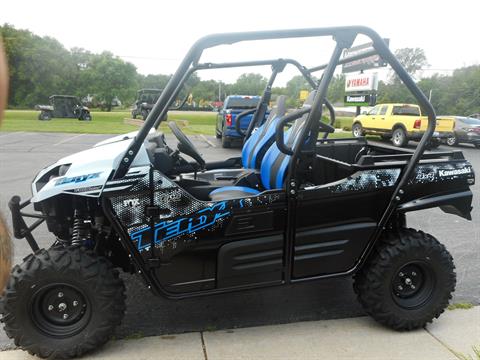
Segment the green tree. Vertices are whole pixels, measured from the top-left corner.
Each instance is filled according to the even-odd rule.
[[[137,77],[136,69],[133,64],[126,62],[119,58],[108,52],[104,52],[93,58],[89,66],[83,73],[90,85],[89,92],[95,94],[97,98],[104,102],[108,112],[111,108],[112,100],[116,97],[120,99],[124,102],[133,100],[137,83],[136,79]]]
[[[242,74],[233,85],[229,88],[230,94],[255,95],[261,95],[265,88],[268,80],[260,74],[251,73],[246,74]]]
[[[48,96],[54,93],[66,93],[72,88],[72,73],[76,70],[69,51],[64,48],[57,40],[49,37],[39,37],[26,30],[18,30],[7,24],[0,28],[0,34],[3,38],[9,66],[10,85],[9,106],[32,106],[39,102],[44,102],[48,100]]]
[[[305,78],[301,75],[297,75],[287,82],[286,87],[286,92],[288,96],[287,102],[287,106],[293,107],[297,107],[301,105],[302,101],[300,99],[300,91],[305,90],[311,91],[312,89],[310,85]]]
[[[138,82],[140,87],[143,88],[164,89],[171,77],[171,75],[157,74],[149,74],[145,76],[140,74],[138,76]]]
[[[343,103],[344,99],[345,91],[345,75],[343,74],[338,74],[333,77],[328,89],[327,98],[330,102],[335,103]]]
[[[399,61],[403,66],[406,70],[410,76],[415,77],[421,69],[429,65],[424,50],[420,48],[400,48],[395,51],[395,55]],[[392,82],[400,82],[400,80],[396,74],[397,73],[392,72],[391,77]]]

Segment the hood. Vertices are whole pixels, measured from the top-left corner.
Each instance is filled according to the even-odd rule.
[[[121,141],[124,141],[131,140],[135,138],[139,131],[136,131],[132,132],[116,136],[104,140],[93,145],[93,147],[96,147]],[[154,133],[155,133],[156,130],[152,128],[149,132],[149,134]]]
[[[72,193],[83,196],[92,196],[96,197],[100,196],[104,186],[113,171],[117,168],[122,157],[127,150],[133,140],[135,133],[118,136],[104,141],[87,150],[70,155],[59,160],[55,163],[43,169],[35,178],[32,184],[32,190],[33,196],[31,200],[33,203],[42,201],[62,193]],[[143,144],[132,163],[131,168],[150,165],[149,157]]]
[[[116,136],[104,140],[97,143],[93,145],[93,148],[117,142],[131,140],[135,138],[135,137],[138,133],[138,131],[134,131],[129,133]]]

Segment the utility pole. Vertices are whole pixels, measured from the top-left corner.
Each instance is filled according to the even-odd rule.
[[[429,98],[428,99],[430,103],[431,101],[433,91],[433,89],[430,89],[429,94]]]

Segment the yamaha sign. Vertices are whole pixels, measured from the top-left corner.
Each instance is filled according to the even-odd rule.
[[[349,93],[360,92],[365,92],[376,91],[378,87],[378,79],[376,73],[370,73],[366,74],[363,73],[359,74],[348,74],[346,77],[345,88],[345,92]]]

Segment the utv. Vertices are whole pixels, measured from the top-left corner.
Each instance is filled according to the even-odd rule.
[[[83,106],[77,97],[68,95],[53,95],[49,97],[50,105],[36,105],[35,109],[41,111],[37,118],[40,120],[50,120],[53,118],[76,118],[79,120],[89,121],[93,119],[92,118],[88,107]]]
[[[143,120],[147,120],[146,119],[149,113],[152,109],[154,105],[157,101],[162,91],[161,89],[142,89],[137,91],[137,97],[132,109],[131,114],[133,119],[136,119],[137,115],[141,115]]]
[[[279,286],[342,276],[355,276],[354,289],[366,312],[383,324],[397,330],[409,330],[422,327],[444,312],[456,284],[453,260],[446,248],[431,235],[407,227],[406,212],[436,207],[470,220],[474,171],[460,151],[425,153],[425,148],[435,129],[435,110],[376,32],[366,27],[332,27],[323,28],[218,34],[202,38],[194,44],[165,88],[139,131],[104,141],[87,150],[64,158],[39,172],[32,184],[33,198],[23,201],[15,195],[10,202],[15,237],[27,239],[33,252],[14,268],[1,302],[1,311],[6,333],[21,348],[40,357],[74,358],[106,342],[122,319],[125,309],[125,290],[117,269],[138,273],[152,292],[174,300],[270,286]],[[376,51],[396,72],[428,116],[428,128],[415,151],[368,143],[365,138],[329,139],[335,112],[325,96],[336,67],[359,57],[341,58],[342,51],[351,46],[358,34],[370,38]],[[168,125],[180,143],[173,150],[156,130],[190,75],[197,70],[262,64],[272,66],[272,76],[253,115],[253,126],[248,129],[241,157],[208,163],[174,122]],[[308,69],[289,59],[222,64],[200,63],[202,51],[215,46],[243,41],[332,36],[334,49],[327,64]],[[284,97],[279,97],[276,106],[265,116],[273,79],[287,65],[293,65],[306,77],[314,89],[301,109],[286,114]],[[44,220],[53,235],[52,246],[40,250],[31,232]],[[330,125],[321,121],[324,105],[330,111]],[[312,77],[311,72],[324,70],[319,82]],[[32,204],[37,213],[24,213],[28,204]],[[29,226],[24,219],[29,217],[37,219]],[[195,160],[189,162],[182,153]]]

